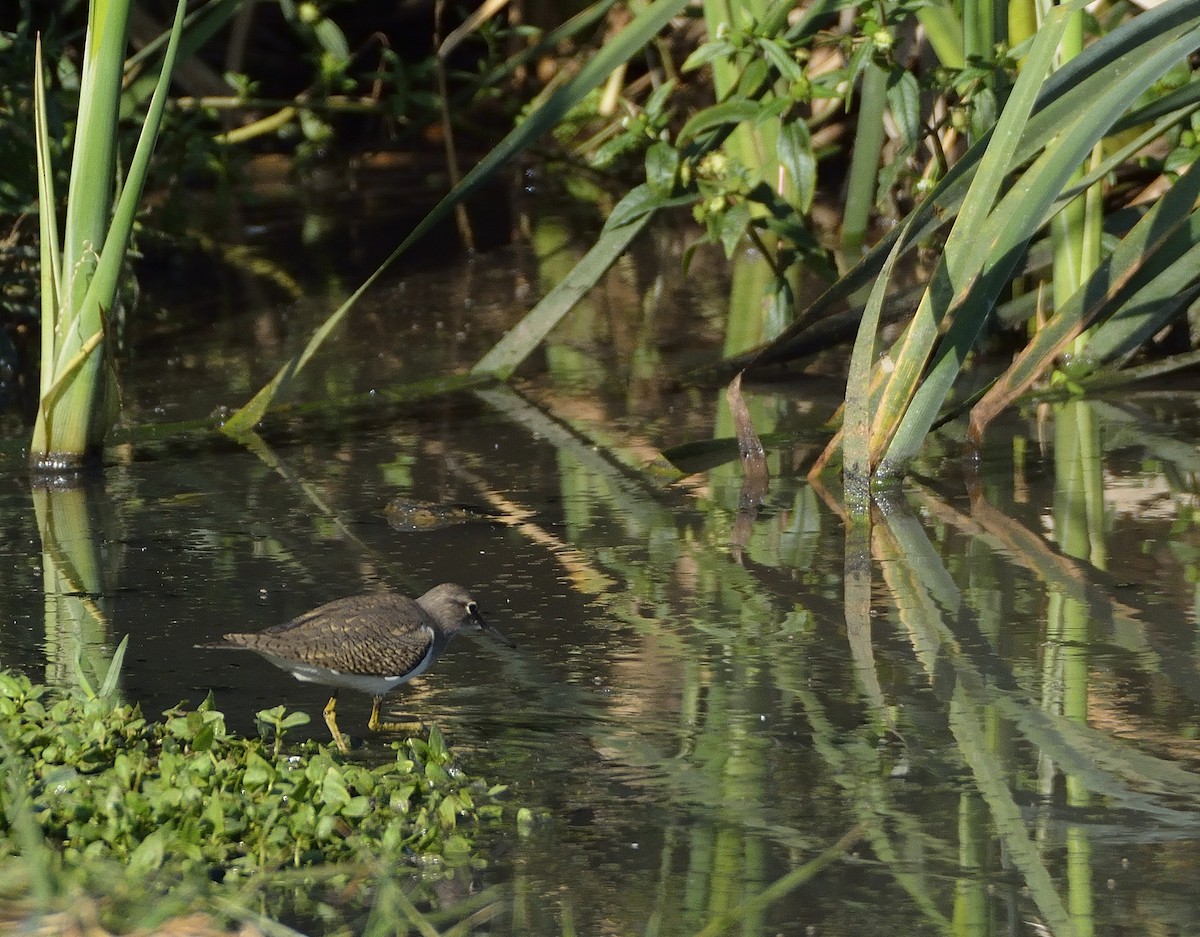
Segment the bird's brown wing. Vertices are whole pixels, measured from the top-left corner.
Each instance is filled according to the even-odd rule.
[[[231,645],[340,672],[377,675],[401,675],[416,667],[431,647],[434,637],[427,614],[416,602],[403,596],[385,595],[381,596],[355,596],[333,601],[303,614],[290,621],[258,632],[229,634],[224,637]]]

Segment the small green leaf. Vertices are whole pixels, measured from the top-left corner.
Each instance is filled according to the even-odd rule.
[[[731,57],[735,51],[734,47],[724,39],[703,44],[689,55],[681,67],[681,71],[686,72],[698,69],[719,59]]]
[[[320,46],[340,63],[346,63],[349,59],[349,49],[347,41],[340,27],[331,19],[324,17],[314,25],[314,32]]]
[[[896,67],[888,76],[886,95],[889,107],[906,144],[912,146],[922,138],[922,126],[920,112],[920,88],[917,78],[911,71]]]
[[[798,210],[805,215],[810,211],[815,194],[817,175],[817,161],[812,148],[811,134],[803,120],[795,120],[784,124],[781,128],[778,140],[778,149],[780,161],[790,176],[795,188]]]
[[[680,163],[680,153],[670,144],[664,141],[657,141],[647,150],[645,159],[646,183],[655,194],[664,197],[671,197],[675,187]]]
[[[155,870],[162,866],[165,854],[164,841],[164,833],[160,830],[155,830],[143,839],[130,856],[129,861],[129,866],[132,871],[144,874]]]
[[[742,97],[733,97],[721,103],[702,110],[690,119],[679,132],[677,136],[677,144],[681,144],[708,130],[728,125],[754,121],[758,117],[761,107],[758,101]]]
[[[366,796],[361,795],[350,798],[341,809],[341,815],[352,818],[361,818],[367,816],[371,811],[371,800]]]
[[[450,757],[449,751],[443,735],[437,726],[433,725],[430,729],[428,741],[428,757],[440,764],[448,761]]]
[[[647,184],[637,186],[624,196],[613,209],[605,223],[605,231],[611,231],[641,219],[662,207],[662,197]]]
[[[731,258],[741,241],[749,226],[751,218],[749,207],[742,202],[725,211],[720,221],[719,228],[719,239],[725,251],[727,258]]]
[[[193,737],[191,743],[191,749],[196,752],[201,752],[208,751],[212,748],[215,737],[215,731],[214,726],[211,722],[204,725]]]
[[[668,80],[657,87],[652,93],[644,106],[644,112],[646,116],[652,123],[663,116],[675,87],[675,80]]]
[[[306,713],[297,711],[287,714],[278,724],[279,730],[284,730],[306,725],[310,723],[310,716]]]
[[[437,762],[429,761],[425,767],[425,775],[426,779],[433,783],[435,787],[444,787],[450,783],[450,778],[448,773]]]
[[[753,119],[757,118],[761,113],[762,102],[759,98],[759,90],[767,80],[770,74],[770,66],[766,60],[761,58],[752,58],[743,69],[736,88],[736,95],[758,102]]]
[[[247,766],[242,779],[244,785],[248,788],[254,788],[268,785],[272,779],[274,772],[272,766],[260,756],[251,751],[247,756]]]
[[[455,828],[457,821],[457,802],[452,796],[448,795],[438,804],[438,812],[439,818],[443,826],[449,829]]]
[[[327,804],[334,807],[342,807],[350,801],[351,797],[337,769],[329,767],[322,782],[321,799]]]
[[[775,69],[779,75],[791,83],[799,81],[805,77],[801,66],[786,48],[773,39],[761,38],[755,41],[765,58]]]

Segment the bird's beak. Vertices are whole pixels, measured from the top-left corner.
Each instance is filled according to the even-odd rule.
[[[510,648],[515,648],[516,644],[510,639],[487,622],[477,610],[471,613],[472,619],[480,629],[501,643]]]

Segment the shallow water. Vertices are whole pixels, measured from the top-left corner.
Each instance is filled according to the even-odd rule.
[[[438,891],[445,921],[484,887],[493,907],[477,931],[502,934],[649,934],[1192,933],[1200,827],[1200,667],[1197,660],[1196,396],[1189,392],[1057,405],[1011,418],[992,432],[981,480],[933,444],[911,483],[880,506],[870,540],[848,539],[836,499],[805,480],[818,424],[835,406],[836,380],[747,388],[759,431],[775,433],[771,488],[760,510],[738,518],[740,470],[729,462],[668,485],[644,468],[660,449],[731,433],[722,390],[682,388],[671,377],[723,348],[718,280],[679,276],[674,241],[664,239],[615,272],[594,304],[563,325],[515,385],[409,403],[386,399],[396,383],[472,364],[521,313],[546,261],[512,250],[411,274],[380,287],[305,372],[296,398],[325,406],[268,420],[258,452],[198,432],[125,436],[99,482],[77,495],[55,495],[59,536],[95,558],[105,629],[71,614],[71,598],[50,598],[28,484],[14,468],[0,493],[7,628],[0,637],[0,659],[39,678],[70,680],[75,641],[95,669],[122,634],[130,634],[123,689],[150,714],[212,691],[234,730],[254,732],[254,711],[282,703],[316,716],[328,695],[255,658],[194,649],[226,631],[262,628],[339,596],[384,585],[414,594],[443,579],[470,585],[488,618],[520,646],[459,638],[430,672],[389,698],[388,715],[415,714],[440,726],[468,771],[510,785],[510,800],[541,817],[526,836],[510,825],[484,837],[489,865]],[[126,374],[126,410],[139,425],[195,418],[244,401],[336,302],[339,288],[326,279],[294,300],[240,307],[243,324],[204,329],[207,310],[193,296],[186,348],[167,358],[134,348]],[[477,507],[490,518],[421,531],[393,529],[383,510],[394,497]],[[346,693],[338,706],[343,731],[362,737],[370,701]],[[366,739],[353,758],[386,752],[386,740]],[[840,842],[819,868],[803,867]]]

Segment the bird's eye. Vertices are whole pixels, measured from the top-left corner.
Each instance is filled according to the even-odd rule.
[[[469,615],[473,615],[477,614],[478,610],[477,604],[473,601],[471,601],[466,604],[466,610]]]

